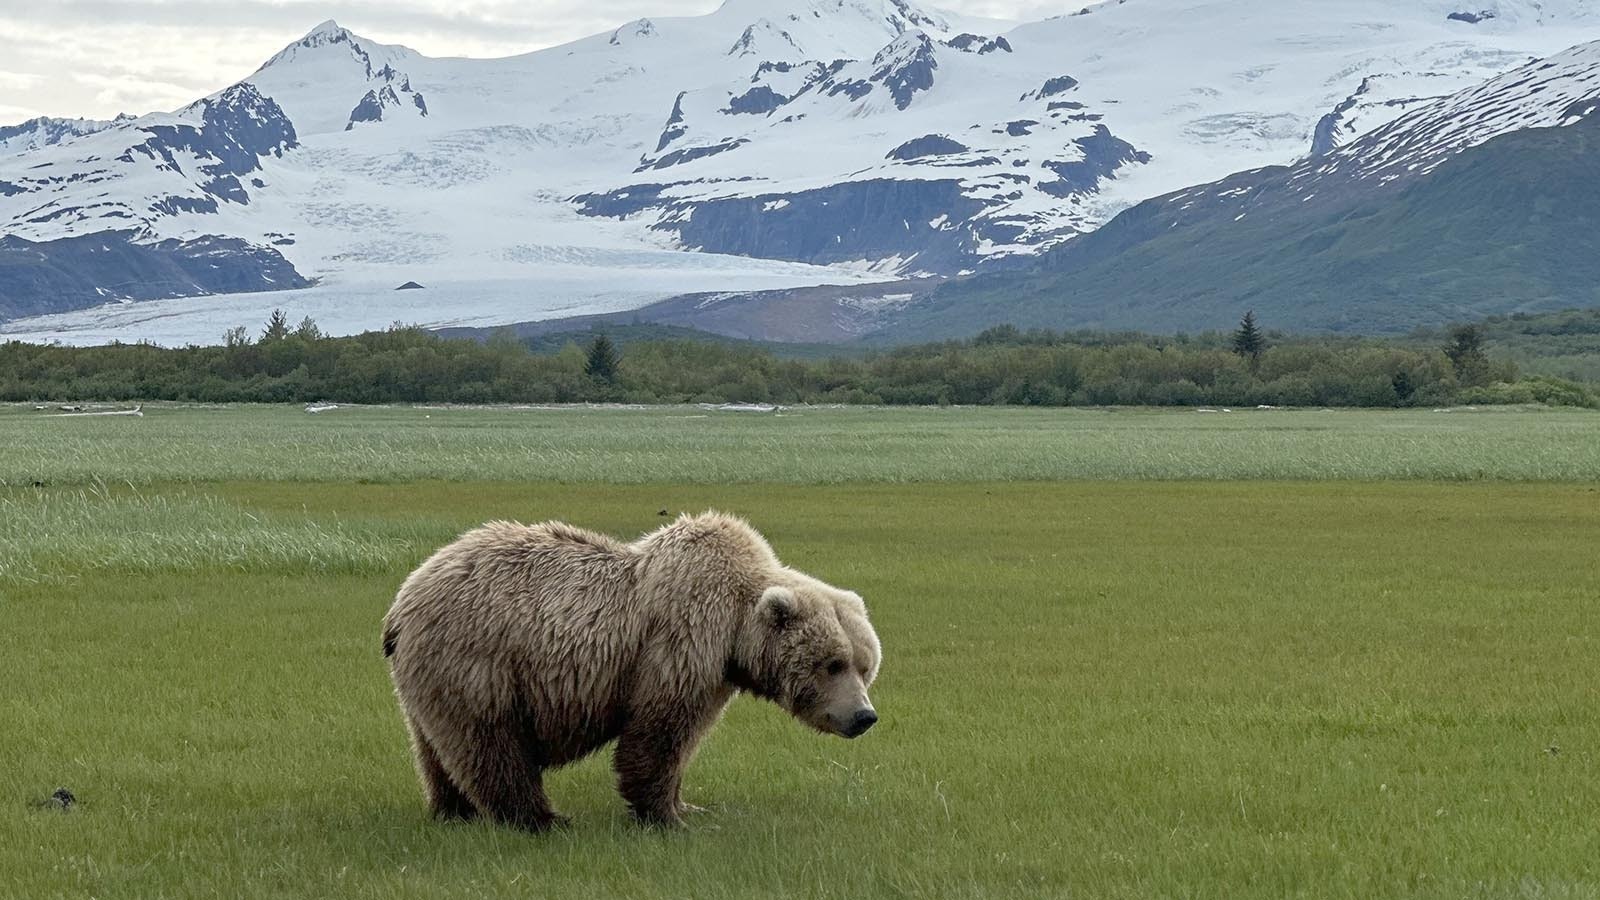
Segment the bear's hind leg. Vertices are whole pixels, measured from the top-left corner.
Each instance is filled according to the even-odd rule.
[[[435,818],[443,820],[474,820],[479,811],[450,778],[431,743],[413,726],[412,736],[417,768],[423,784],[430,811]]]
[[[531,763],[535,756],[503,729],[477,729],[474,734],[471,751],[460,773],[462,790],[479,812],[498,823],[532,832],[539,832],[566,825],[570,820],[553,812],[542,783],[543,769]]]

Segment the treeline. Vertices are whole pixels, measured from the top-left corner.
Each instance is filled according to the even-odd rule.
[[[1487,345],[1495,356],[1516,363],[1521,371],[1532,374],[1541,374],[1583,382],[1600,383],[1600,308],[1546,313],[1521,313],[1487,318],[1482,325]],[[1443,338],[1439,332],[1423,331],[1410,336],[1413,343],[1436,344]]]
[[[0,401],[114,401],[428,403],[728,402],[881,404],[1405,407],[1505,403],[1596,406],[1600,401],[1591,386],[1541,376],[1521,377],[1513,364],[1489,359],[1479,328],[1456,329],[1440,347],[1416,347],[1402,342],[1288,339],[1265,332],[1168,339],[1139,335],[1087,335],[995,328],[971,340],[901,348],[848,358],[784,359],[759,346],[685,340],[642,341],[618,347],[606,338],[580,334],[554,352],[540,353],[505,333],[483,342],[444,339],[420,330],[400,327],[346,338],[326,338],[308,321],[295,330],[277,316],[259,338],[231,331],[225,346],[166,349],[143,344],[80,348],[9,343],[0,346]]]

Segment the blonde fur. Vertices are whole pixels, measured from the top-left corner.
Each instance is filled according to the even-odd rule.
[[[773,700],[819,730],[846,734],[851,716],[874,715],[865,694],[880,665],[881,650],[860,597],[783,566],[763,537],[741,519],[716,513],[684,517],[630,544],[566,524],[489,523],[442,549],[407,578],[384,622],[384,646],[428,803],[438,817],[488,818],[536,831],[558,823],[542,787],[542,771],[572,762],[615,740],[619,789],[637,817],[649,823],[679,823],[681,775],[697,745],[738,689]]]

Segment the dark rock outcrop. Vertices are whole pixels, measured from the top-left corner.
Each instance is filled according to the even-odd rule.
[[[1019,102],[1025,102],[1031,100],[1044,99],[1062,94],[1075,88],[1079,85],[1079,81],[1071,76],[1064,75],[1049,79],[1039,90],[1026,93],[1019,98]]]
[[[114,301],[145,300],[223,293],[243,293],[298,289],[311,286],[278,251],[233,238],[208,236],[185,241],[143,242],[135,231],[101,233],[37,243],[13,236],[0,238],[0,309],[0,321],[91,307]]]
[[[930,134],[907,142],[897,147],[886,156],[887,159],[906,161],[921,159],[929,157],[969,152],[969,147],[944,135]]]
[[[152,137],[131,149],[120,159],[130,162],[134,153],[161,160],[176,171],[184,171],[173,151],[185,150],[199,157],[216,161],[201,168],[205,174],[215,176],[248,174],[260,170],[260,158],[267,156],[281,157],[283,153],[299,146],[293,123],[275,101],[260,94],[253,84],[243,83],[230,89],[214,100],[204,100],[189,109],[202,109],[202,125],[147,125],[140,128]]]
[[[998,51],[1009,53],[1014,52],[1012,46],[1005,37],[986,38],[975,34],[963,33],[948,41],[946,45],[961,51],[975,53],[982,55]]]
[[[1103,125],[1097,125],[1093,135],[1077,139],[1074,143],[1084,155],[1081,160],[1065,162],[1049,162],[1044,165],[1060,177],[1058,181],[1040,184],[1039,189],[1053,196],[1062,198],[1097,193],[1102,180],[1116,177],[1116,172],[1126,165],[1136,163],[1141,164],[1151,162],[1152,155],[1115,136]]]
[[[879,54],[873,62],[877,67],[870,80],[884,85],[889,91],[898,109],[904,110],[909,107],[915,94],[933,88],[938,63],[933,42],[925,33],[902,37]]]
[[[635,169],[635,173],[653,170],[662,170],[733,150],[749,143],[748,139],[743,138],[709,146],[687,147],[673,151],[655,159],[646,159]]]
[[[677,96],[672,110],[654,152],[660,153],[671,143],[684,135],[688,131],[684,124],[685,116],[682,105],[687,92],[680,92]]]
[[[662,214],[654,229],[674,233],[684,247],[713,252],[825,264],[896,257],[916,260],[917,269],[937,270],[971,265],[982,236],[967,223],[987,208],[984,201],[967,196],[960,181],[871,179],[789,194],[705,199],[679,205],[662,195],[663,185],[635,185],[622,191],[573,198],[582,214],[621,218],[654,209]]]
[[[765,115],[783,106],[789,100],[766,85],[757,85],[741,95],[731,98],[728,106],[723,112],[736,115]]]

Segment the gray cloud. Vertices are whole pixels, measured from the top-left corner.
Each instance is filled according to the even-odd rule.
[[[58,0],[0,0],[0,39],[8,49],[0,77],[0,124],[40,114],[107,118],[118,113],[177,108],[248,75],[268,57],[329,17],[378,42],[403,44],[430,55],[501,56],[534,50],[598,33],[641,16],[698,15],[715,10],[722,0],[458,0]],[[933,5],[975,15],[1029,18],[1060,12],[1073,4],[1027,0],[948,0]]]

